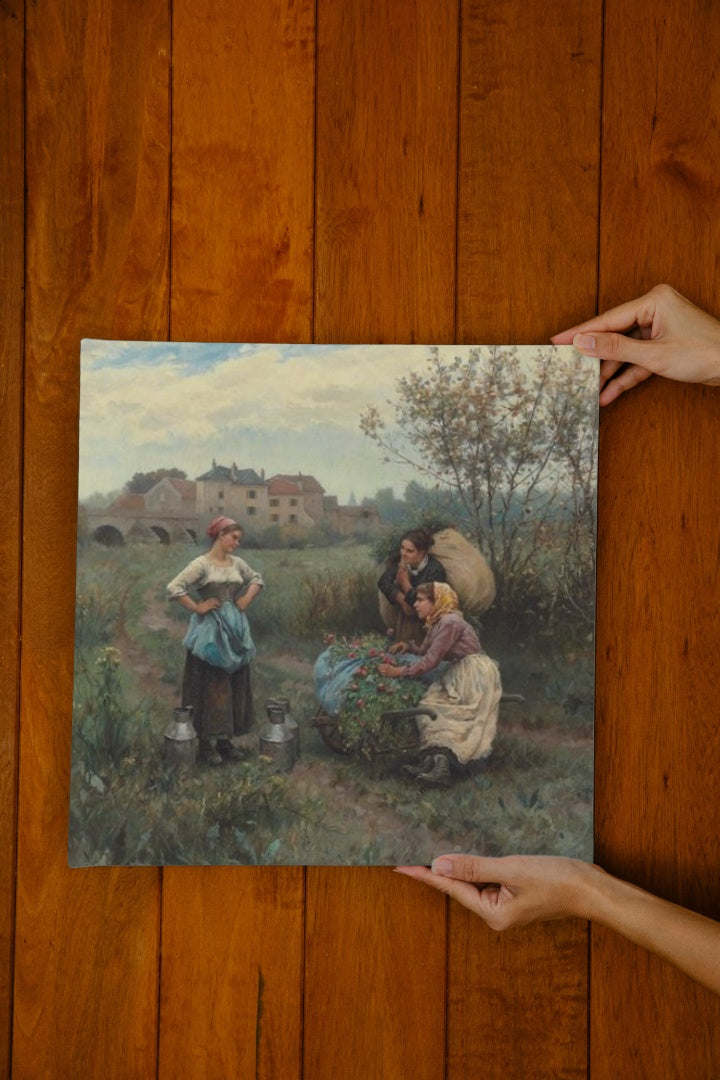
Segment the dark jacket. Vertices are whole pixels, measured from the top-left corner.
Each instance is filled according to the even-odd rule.
[[[410,571],[412,586],[404,596],[407,603],[412,606],[416,598],[416,589],[418,585],[433,582],[443,582],[447,580],[445,570],[441,562],[432,555],[428,555],[426,565],[419,571]],[[397,597],[402,591],[395,580],[400,558],[395,557],[390,563],[378,581],[378,587],[391,603],[397,603]]]

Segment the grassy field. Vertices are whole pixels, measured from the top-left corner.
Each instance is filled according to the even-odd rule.
[[[329,751],[311,721],[317,710],[311,665],[323,647],[323,635],[380,630],[375,583],[377,572],[364,545],[349,543],[333,547],[301,550],[255,550],[241,553],[266,579],[266,588],[248,612],[258,652],[253,668],[257,727],[237,742],[246,750],[245,760],[215,769],[177,770],[164,765],[163,732],[179,699],[187,612],[165,600],[165,583],[198,552],[191,547],[138,546],[108,549],[90,544],[79,557],[70,854],[72,863],[392,864],[398,862],[427,862],[441,850],[469,850],[490,855],[518,851],[591,856],[593,644],[585,631],[565,642],[503,634],[502,627],[479,628],[485,648],[500,664],[505,690],[524,695],[523,703],[503,704],[494,752],[480,771],[445,790],[421,791],[390,761],[374,776],[366,763]],[[286,695],[301,729],[302,756],[290,774],[275,774],[258,753],[258,733],[269,696]]]

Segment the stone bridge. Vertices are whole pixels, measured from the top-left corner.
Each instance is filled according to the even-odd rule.
[[[150,510],[142,510],[120,513],[116,511],[86,509],[85,516],[88,532],[92,539],[107,546],[120,546],[127,542],[138,542],[167,544],[179,542],[192,543],[197,541],[199,529],[199,520],[197,516],[179,512],[162,515]]]

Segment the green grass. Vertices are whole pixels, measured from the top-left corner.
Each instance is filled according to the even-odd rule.
[[[322,634],[381,629],[375,585],[377,571],[364,544],[345,544],[330,548],[240,552],[265,578],[267,587],[248,611],[259,654],[252,668],[257,717],[261,722],[268,697],[286,695],[301,726],[302,768],[278,777],[257,757],[257,729],[247,737],[248,760],[216,770],[177,771],[164,764],[163,731],[178,700],[183,661],[181,641],[188,615],[180,605],[165,602],[165,585],[199,550],[192,547],[137,546],[107,550],[92,544],[82,551],[78,567],[79,622],[75,693],[75,728],[71,809],[71,859],[78,863],[323,863],[338,864],[428,861],[443,848],[490,854],[549,851],[582,857],[591,856],[592,750],[592,643],[584,633],[562,651],[553,639],[504,634],[491,622],[479,632],[488,652],[499,660],[505,689],[526,695],[523,705],[503,705],[495,749],[482,770],[445,790],[421,791],[386,762],[376,777],[366,765],[328,751],[311,721],[317,710],[310,665],[323,647]],[[141,676],[137,660],[119,665],[113,682],[107,650],[116,647],[143,657],[156,682]],[[159,618],[147,625],[149,607]]]

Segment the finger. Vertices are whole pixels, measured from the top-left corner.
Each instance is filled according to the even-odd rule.
[[[601,406],[607,405],[618,398],[621,394],[651,377],[652,372],[636,366],[628,366],[619,375],[609,380],[601,391],[599,398],[599,402]]]
[[[622,332],[630,329],[636,325],[646,325],[653,320],[657,308],[652,292],[633,300],[628,301],[556,335],[550,339],[553,344],[571,344],[576,335],[584,332],[595,331],[603,332],[608,331]]]
[[[488,883],[502,883],[505,879],[501,859],[460,854],[441,855],[433,861],[431,869],[434,874],[455,879],[484,885]]]
[[[600,364],[599,378],[601,390],[624,366],[621,362],[610,360],[602,360]]]
[[[667,349],[662,343],[637,339],[626,335],[614,333],[593,332],[577,334],[573,340],[574,347],[584,355],[610,361],[619,365],[626,364],[638,365],[652,372],[661,371],[667,360]]]
[[[477,887],[470,883],[436,875],[426,867],[403,867],[397,866],[396,871],[431,886],[435,890],[451,897],[476,914],[481,914],[481,893]]]

